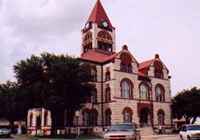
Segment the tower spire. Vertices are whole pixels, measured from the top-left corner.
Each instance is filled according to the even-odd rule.
[[[101,1],[99,0],[97,0],[97,1],[89,17],[87,22],[97,23],[95,24],[99,25],[103,22],[106,21],[108,24],[109,28],[112,28],[110,29],[114,28],[111,23],[109,18],[108,17],[104,8],[102,5]]]

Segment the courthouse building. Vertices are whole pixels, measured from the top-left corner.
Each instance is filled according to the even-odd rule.
[[[109,126],[112,124],[124,122],[134,122],[141,126],[157,127],[159,125],[166,126],[171,126],[171,111],[170,107],[171,103],[171,92],[169,71],[159,55],[157,54],[149,60],[144,60],[143,62],[139,62],[130,51],[131,46],[124,45],[118,53],[116,50],[116,38],[115,29],[107,15],[100,1],[101,0],[97,0],[96,4],[93,9],[85,25],[82,30],[82,50],[80,58],[83,62],[91,64],[92,68],[91,73],[93,82],[96,86],[96,90],[92,92],[92,99],[80,110],[79,125],[87,127],[104,127]]]

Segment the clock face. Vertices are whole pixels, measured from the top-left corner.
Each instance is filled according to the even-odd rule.
[[[103,27],[106,27],[107,29],[108,25],[107,21],[103,21],[102,23]]]

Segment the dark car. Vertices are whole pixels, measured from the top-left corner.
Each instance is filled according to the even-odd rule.
[[[104,139],[107,140],[139,140],[141,139],[140,132],[137,130],[136,125],[129,123],[120,123],[122,124],[117,124],[113,125],[108,129],[104,135]]]

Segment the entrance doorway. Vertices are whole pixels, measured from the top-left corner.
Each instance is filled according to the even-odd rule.
[[[143,108],[142,110],[141,108],[140,115],[140,123],[141,127],[151,126],[151,116],[149,108]]]

